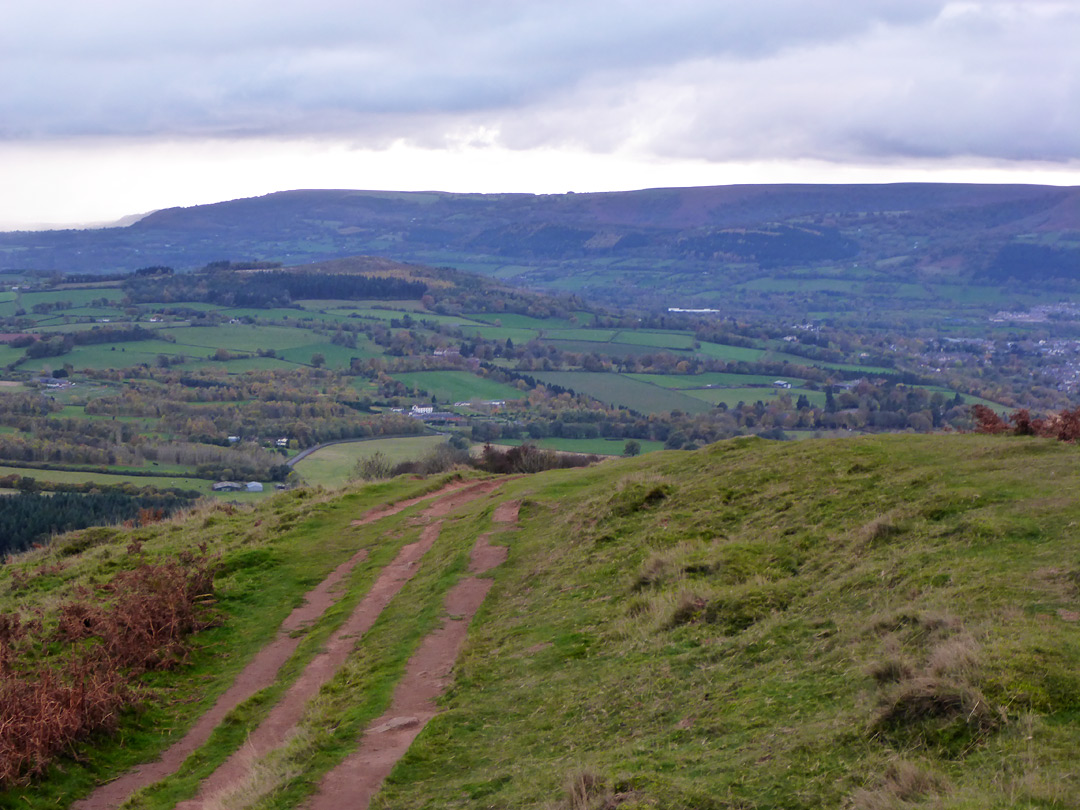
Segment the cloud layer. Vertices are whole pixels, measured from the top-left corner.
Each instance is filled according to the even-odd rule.
[[[573,148],[599,152],[630,150],[660,158],[716,160],[791,159],[878,161],[961,156],[1006,160],[1067,160],[1080,158],[1080,9],[1076,3],[1044,0],[952,2],[941,0],[649,0],[404,0],[395,4],[317,0],[303,3],[189,0],[183,3],[41,1],[0,5],[0,138],[13,143],[110,137],[151,139],[288,137],[345,139],[363,149],[403,141],[423,146],[488,143],[513,149]]]

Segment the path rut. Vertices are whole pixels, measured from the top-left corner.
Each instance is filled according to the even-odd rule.
[[[359,637],[368,631],[391,600],[417,571],[419,561],[438,539],[442,521],[437,521],[423,528],[419,541],[403,547],[393,562],[384,568],[375,583],[343,625],[333,633],[323,649],[311,662],[265,719],[251,734],[245,744],[203,781],[195,798],[176,804],[176,810],[202,810],[220,805],[222,797],[246,781],[258,759],[283,744],[300,719],[309,700],[330,680],[351,654]],[[500,481],[453,485],[414,502],[439,497],[423,513],[430,518],[442,517],[454,509],[491,491],[501,485]],[[378,518],[400,511],[413,503],[399,502],[386,511],[379,510]]]
[[[114,810],[133,793],[176,772],[187,757],[203,745],[228,713],[259,691],[273,684],[281,668],[293,653],[303,638],[292,635],[295,631],[318,620],[341,596],[335,591],[358,564],[367,558],[367,549],[362,549],[331,572],[327,577],[304,596],[304,601],[283,622],[273,640],[258,652],[237,676],[233,683],[181,738],[164,752],[158,760],[142,764],[98,788],[86,797],[72,804],[72,810]],[[473,485],[468,482],[454,482],[430,493],[371,510],[351,525],[366,525],[427,500],[444,497]]]
[[[390,709],[367,728],[357,750],[326,774],[317,792],[305,806],[305,810],[337,810],[344,807],[354,810],[366,810],[387,776],[425,726],[438,713],[437,700],[450,684],[453,666],[465,642],[469,625],[493,584],[493,580],[472,576],[462,580],[448,592],[443,605],[448,615],[440,627],[425,637],[407,665],[405,675],[396,688]],[[489,533],[478,537],[471,554],[470,574],[482,574],[501,564],[507,557],[508,547],[491,545]],[[517,520],[519,503],[500,504],[493,517],[497,523],[511,523]]]

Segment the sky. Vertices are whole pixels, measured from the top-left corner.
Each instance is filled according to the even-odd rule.
[[[166,207],[212,202],[297,188],[333,188],[548,193],[765,182],[1020,182],[1080,186],[1080,0],[396,0],[289,0],[0,0],[0,229],[104,223]]]

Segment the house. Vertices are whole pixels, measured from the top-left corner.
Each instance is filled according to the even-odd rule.
[[[264,488],[262,483],[253,481],[246,483],[246,491],[251,492],[262,492]]]
[[[434,412],[434,406],[423,406],[413,405],[411,409],[411,415],[415,416],[422,415],[430,414]]]
[[[789,382],[784,380],[776,380],[772,383],[774,387],[786,389],[790,389],[793,385]]]
[[[212,491],[217,492],[234,492],[243,490],[245,487],[241,483],[230,481],[223,481],[212,484]]]
[[[231,435],[226,438],[230,444],[234,444],[240,441],[240,436]]]
[[[289,439],[285,437],[281,438],[277,439],[275,443],[276,447],[281,448],[288,448]]]

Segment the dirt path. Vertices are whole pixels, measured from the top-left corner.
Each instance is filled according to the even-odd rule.
[[[300,719],[308,702],[345,662],[355,647],[359,637],[368,631],[391,600],[419,568],[418,563],[438,538],[442,522],[437,520],[422,530],[419,540],[403,547],[393,562],[384,568],[375,583],[341,627],[331,635],[326,644],[260,725],[251,733],[243,747],[231,756],[203,782],[195,798],[176,804],[177,810],[198,810],[220,806],[222,798],[248,779],[258,759],[283,744]],[[454,484],[404,505],[402,501],[385,511],[379,509],[379,517],[385,517],[423,500],[448,492],[423,511],[427,518],[440,518],[459,506],[486,494],[502,484],[501,480],[475,484]],[[371,513],[360,521],[371,522]]]
[[[446,596],[444,606],[448,616],[439,628],[428,635],[408,662],[405,675],[396,688],[391,707],[367,729],[357,750],[325,776],[317,792],[305,806],[306,810],[365,810],[394,766],[437,711],[436,700],[450,685],[452,668],[464,644],[470,623],[494,581],[473,576],[462,580]],[[472,551],[470,573],[484,573],[504,562],[508,549],[504,546],[493,546],[489,544],[490,533],[479,537]],[[500,506],[496,511],[496,520],[504,523],[517,519],[517,503]]]
[[[336,568],[329,576],[304,596],[304,603],[295,609],[282,623],[273,641],[259,651],[238,675],[232,684],[184,736],[165,751],[159,760],[141,765],[97,789],[87,797],[72,804],[73,810],[109,810],[116,807],[134,792],[175,772],[187,757],[206,742],[213,731],[230,711],[256,693],[274,682],[281,667],[293,653],[302,639],[290,634],[317,619],[339,599],[338,587],[357,565],[367,557],[367,549],[362,549]]]
[[[367,557],[367,549],[362,549],[336,568],[323,581],[304,596],[304,602],[283,621],[274,640],[258,652],[237,676],[233,683],[183,737],[166,750],[158,760],[143,764],[98,788],[88,796],[72,804],[72,810],[114,810],[134,792],[176,772],[187,757],[204,744],[229,712],[259,691],[273,684],[280,669],[293,653],[303,638],[292,635],[295,631],[318,620],[339,598],[338,588],[355,567]],[[424,501],[459,491],[469,486],[469,482],[454,482],[436,491],[369,512],[352,525],[365,525]]]
[[[351,523],[352,526],[363,526],[389,516],[397,514],[412,506],[427,500],[459,491],[474,485],[468,481],[453,481],[435,491],[391,504],[373,508]]]

